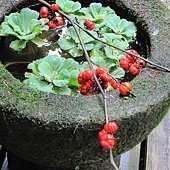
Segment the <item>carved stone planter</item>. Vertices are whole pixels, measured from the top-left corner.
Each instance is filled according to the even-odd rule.
[[[108,158],[108,152],[100,147],[98,143],[97,134],[104,122],[104,117],[101,96],[97,95],[88,97],[80,96],[81,97],[59,96],[40,92],[29,88],[15,78],[0,64],[0,143],[13,153],[18,156],[36,163],[51,167],[74,167],[77,165],[87,166],[93,164],[100,164]],[[115,135],[116,139],[116,145],[113,151],[115,157],[131,148],[143,140],[158,124],[166,113],[167,110],[170,105],[170,74],[156,70],[147,67],[137,78],[132,81],[136,98],[130,98],[127,100],[119,97],[116,92],[111,92],[108,99],[109,115],[110,120],[116,119],[120,127],[118,131]],[[162,65],[170,67],[170,36],[169,32],[170,28],[170,10],[163,5],[160,0],[152,1],[120,0],[105,0],[104,4],[109,4],[111,8],[115,9],[117,13],[135,22],[142,31],[145,40],[150,45],[150,60]],[[2,20],[4,14],[9,12],[13,8],[0,7],[0,19]],[[25,0],[21,0],[14,5],[25,4]],[[5,1],[0,0],[0,4]]]

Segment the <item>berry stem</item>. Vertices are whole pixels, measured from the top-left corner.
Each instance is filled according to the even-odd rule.
[[[47,2],[43,0],[40,0],[38,1],[49,7],[49,9],[51,5]]]
[[[87,30],[80,25],[75,21],[71,20],[66,14],[59,10],[58,12],[61,14],[70,21],[72,21],[71,23],[76,25],[90,36],[94,39],[104,44],[112,47],[118,50],[130,55],[134,57],[139,58],[145,61],[151,65],[161,69],[169,73],[170,73],[170,69],[168,68],[155,63],[145,58],[138,55],[138,56],[131,53],[127,51],[113,45],[109,43],[105,42],[98,38],[94,36]],[[50,4],[43,0],[39,0],[39,1],[49,7],[50,7]]]

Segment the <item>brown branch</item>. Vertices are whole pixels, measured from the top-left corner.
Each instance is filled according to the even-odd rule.
[[[154,66],[162,69],[165,70],[165,71],[170,73],[170,69],[155,63],[145,58],[140,56],[141,55],[135,55],[127,51],[115,46],[114,45],[101,40],[101,39],[98,38],[93,35],[87,30],[80,25],[75,21],[74,22],[75,24],[90,36],[94,39],[104,44],[112,47],[118,50],[130,55],[134,57],[139,58]]]

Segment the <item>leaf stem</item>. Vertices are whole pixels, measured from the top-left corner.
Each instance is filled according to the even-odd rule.
[[[161,65],[155,63],[145,58],[140,56],[141,55],[135,55],[127,51],[115,46],[112,44],[106,42],[98,38],[93,35],[87,30],[77,23],[77,22],[73,20],[71,21],[75,23],[73,24],[75,24],[81,29],[94,39],[104,44],[112,47],[118,50],[130,55],[134,57],[139,58],[145,61],[151,65],[156,67],[162,69],[167,72],[170,73],[170,69]],[[39,1],[49,7],[50,7],[50,4],[43,0],[39,0]],[[66,18],[68,19],[68,18],[70,19],[66,14],[59,10],[58,12]]]
[[[104,102],[104,106],[105,118],[106,123],[109,123],[108,113],[107,104],[107,99],[105,98],[103,98]],[[104,93],[106,93],[106,90],[104,90]]]
[[[40,0],[38,1],[49,7],[51,6],[49,3],[43,0]]]

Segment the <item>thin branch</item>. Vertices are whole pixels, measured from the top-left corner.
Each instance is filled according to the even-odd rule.
[[[116,164],[113,157],[112,149],[108,150],[110,151],[110,158],[111,162],[115,169],[115,170],[119,170],[119,169]]]
[[[145,58],[140,56],[141,55],[135,55],[127,51],[115,46],[114,45],[101,40],[101,39],[98,38],[93,35],[87,30],[80,25],[75,21],[74,22],[75,24],[90,36],[94,39],[104,44],[112,47],[118,50],[130,55],[134,57],[139,58],[143,60],[152,65],[162,69],[165,70],[165,71],[170,73],[170,69],[155,63]]]
[[[107,100],[108,99],[104,98],[104,105],[105,119],[106,123],[109,123],[108,113],[107,104]],[[104,90],[104,93],[106,93],[106,90]]]
[[[91,70],[95,71],[94,70],[94,69],[88,53],[86,49],[83,41],[78,30],[78,29],[75,24],[73,20],[69,18],[66,14],[60,11],[58,12],[65,17],[72,25],[79,39],[81,45],[85,54],[85,57]],[[94,73],[94,77],[101,92],[103,97],[104,102],[104,106],[105,120],[107,124],[109,121],[108,116],[107,101],[106,93],[101,86],[95,74]],[[112,149],[110,149],[110,160],[115,169],[118,170],[118,169],[114,161],[112,153]],[[43,0],[38,0],[43,3],[49,7],[50,7],[50,4],[49,4]]]
[[[49,7],[49,9],[51,5],[47,2],[43,0],[40,0],[38,1]]]

